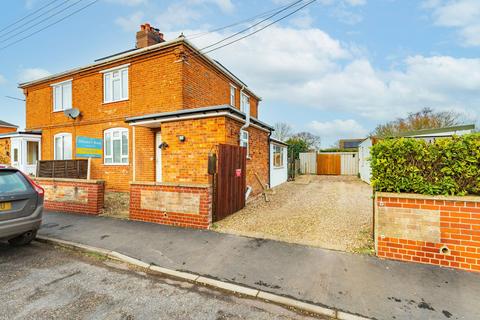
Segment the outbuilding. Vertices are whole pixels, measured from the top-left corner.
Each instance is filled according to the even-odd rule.
[[[270,137],[270,187],[274,187],[280,185],[288,180],[288,166],[287,149],[288,145],[281,141]]]

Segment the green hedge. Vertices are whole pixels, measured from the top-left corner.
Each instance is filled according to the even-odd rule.
[[[480,133],[461,136],[455,136],[451,138],[441,138],[432,143],[428,143],[420,139],[406,138],[381,140],[371,148],[372,183],[376,191],[395,192],[406,192],[433,195],[464,195],[471,194],[480,195]]]

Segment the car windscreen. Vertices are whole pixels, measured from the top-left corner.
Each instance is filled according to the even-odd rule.
[[[25,178],[20,172],[16,171],[10,171],[0,171],[0,194],[11,193],[20,193],[29,191],[31,188],[29,184]]]

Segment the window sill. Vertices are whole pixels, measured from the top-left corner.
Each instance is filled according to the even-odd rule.
[[[286,167],[284,166],[273,166],[273,169],[283,169]]]
[[[72,109],[70,107],[69,109],[55,110],[52,111],[52,113],[58,113],[62,112],[62,113],[66,110]]]
[[[103,103],[103,105],[116,103],[121,102],[127,101],[130,99],[128,98],[124,99],[123,99],[112,101],[103,101],[102,105]]]
[[[129,163],[110,163],[106,164],[108,163],[103,163],[103,165],[108,166],[129,166]]]

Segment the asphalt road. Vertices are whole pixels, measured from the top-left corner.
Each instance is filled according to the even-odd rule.
[[[0,319],[163,319],[318,319],[261,301],[246,298],[181,281],[145,274],[139,271],[129,270],[126,265],[79,253],[34,242],[30,246],[15,248],[0,243]]]

